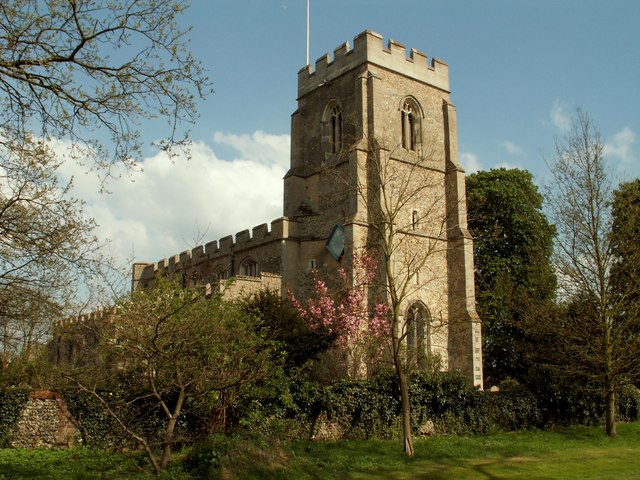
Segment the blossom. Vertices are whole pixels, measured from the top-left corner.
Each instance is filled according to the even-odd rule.
[[[331,293],[325,281],[319,278],[317,272],[313,271],[314,285],[314,295],[306,301],[305,306],[289,291],[289,297],[294,307],[309,324],[312,329],[324,328],[329,334],[336,335],[336,344],[351,351],[362,349],[374,339],[378,343],[388,335],[389,329],[389,307],[384,303],[374,304],[373,312],[369,311],[367,303],[367,289],[372,285],[377,273],[378,263],[374,257],[366,254],[360,255],[354,254],[349,269],[342,267],[338,270],[339,276],[343,287],[342,294]]]

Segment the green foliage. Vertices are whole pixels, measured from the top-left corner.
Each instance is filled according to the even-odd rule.
[[[614,259],[610,277],[611,288],[613,292],[613,297],[622,305],[616,313],[614,321],[619,334],[627,341],[618,347],[627,350],[626,358],[637,356],[640,352],[640,248],[638,248],[638,238],[640,238],[640,178],[629,182],[621,183],[613,193],[614,197],[612,209],[612,222],[610,238]],[[640,386],[640,369],[639,362],[633,360],[625,366],[625,377]]]
[[[263,290],[242,300],[241,304],[244,311],[260,319],[259,330],[277,345],[275,352],[284,358],[284,367],[287,372],[301,367],[310,360],[315,360],[333,344],[335,337],[322,329],[311,329],[308,324],[299,314],[288,300],[283,300],[278,292],[267,290]]]
[[[555,296],[556,280],[550,260],[555,229],[548,221],[542,210],[542,197],[534,183],[532,175],[528,171],[501,168],[469,175],[466,182],[469,228],[474,240],[476,297],[478,312],[483,322],[483,345],[485,385],[494,385],[507,378],[523,379],[531,362],[531,351],[535,349],[522,324],[529,317],[537,317],[541,311],[548,311]]]
[[[520,385],[516,382],[502,381],[499,392],[493,393],[488,393],[489,398],[488,413],[494,428],[501,431],[514,431],[531,428],[540,427],[543,425],[543,417],[535,394],[529,390],[524,386]]]
[[[213,435],[196,443],[191,447],[183,462],[183,468],[193,476],[198,479],[203,479],[216,478],[222,463],[223,456],[228,451],[229,447],[230,439],[223,435]]]
[[[469,387],[467,379],[458,373],[442,372],[431,373],[431,374],[416,375],[411,379],[412,397],[413,421],[422,426],[428,419],[433,422],[438,432],[453,434],[475,433],[483,432],[488,429],[486,416],[483,411],[486,401],[484,394],[476,389]]]
[[[0,447],[4,448],[9,446],[10,437],[12,430],[19,418],[20,413],[28,400],[28,391],[24,389],[0,389]]]
[[[344,438],[357,438],[388,437],[395,433],[397,419],[401,412],[399,397],[399,387],[396,380],[395,375],[385,375],[366,382],[360,381],[344,380],[328,388],[329,396],[325,412],[329,420],[340,424]]]
[[[481,391],[471,387],[461,374],[450,372],[416,373],[410,377],[412,428],[418,431],[429,422],[433,423],[434,433],[457,434],[477,434],[495,431],[511,431],[557,425],[596,425],[604,420],[604,402],[600,390],[582,385],[578,379],[570,384],[563,376],[557,379],[548,373],[541,374],[540,383],[533,387],[510,380],[502,382],[498,392]],[[310,426],[312,435],[317,434],[322,421],[335,425],[338,438],[389,438],[398,435],[400,410],[399,388],[396,377],[390,373],[383,373],[365,381],[342,381],[330,386],[299,382],[290,390],[297,409],[290,411],[299,421]],[[640,396],[631,385],[618,391],[618,420],[631,421],[639,418]]]
[[[125,446],[134,446],[132,440],[122,429],[111,414],[106,410],[105,405],[88,392],[74,390],[68,390],[63,394],[67,407],[77,423],[84,446],[85,445],[103,448],[119,448]],[[126,425],[135,426],[136,431],[142,434],[153,444],[159,444],[163,428],[163,421],[161,412],[156,401],[147,397],[139,397],[135,391],[118,390],[114,391],[105,391],[98,393],[106,399],[109,407]]]
[[[557,375],[550,371],[542,369],[534,369],[530,376],[528,388],[534,391],[542,416],[545,425],[597,425],[603,423],[605,416],[605,400],[600,386],[589,383],[589,378],[583,376],[569,377],[562,375]],[[616,391],[616,418],[621,421],[633,421],[637,419],[640,406],[640,398],[634,386],[626,384],[619,387]]]
[[[40,348],[37,353],[33,351],[31,356],[23,354],[17,355],[12,358],[10,363],[0,372],[0,388],[13,388],[49,389],[54,388],[57,379],[57,375],[56,367],[49,363],[45,357],[45,353],[44,348]]]
[[[77,403],[95,404],[86,413],[89,423],[84,432],[87,439],[100,438],[110,441],[117,440],[101,434],[101,416],[109,414],[114,422],[106,429],[110,432],[126,433],[129,440],[144,448],[157,473],[164,469],[169,461],[174,445],[192,441],[209,430],[218,412],[223,419],[231,412],[246,388],[259,389],[259,382],[267,383],[277,370],[273,362],[272,344],[260,330],[260,318],[245,311],[238,302],[229,301],[215,295],[209,298],[202,287],[182,288],[178,278],[170,279],[158,277],[153,289],[137,291],[117,304],[113,319],[100,330],[101,337],[95,350],[93,363],[77,372],[66,375],[80,390],[94,399],[84,398]],[[160,447],[162,456],[156,458],[155,449]]]
[[[617,401],[616,403],[618,411],[618,419],[624,421],[638,421],[640,418],[640,391],[633,385],[627,384],[621,387],[620,387],[617,393]]]
[[[410,377],[411,415],[412,428],[418,431],[428,422],[432,422],[436,433],[465,434],[482,433],[494,430],[516,430],[540,425],[542,421],[535,397],[523,387],[507,389],[498,393],[483,392],[469,386],[467,379],[458,373],[442,372],[416,373]],[[319,422],[325,420],[337,426],[341,438],[389,438],[397,435],[401,410],[398,382],[396,376],[386,371],[366,381],[342,381],[330,386],[321,386],[312,383],[298,384],[296,388],[292,388],[293,397],[298,407],[297,416],[312,425],[313,434],[317,433]]]

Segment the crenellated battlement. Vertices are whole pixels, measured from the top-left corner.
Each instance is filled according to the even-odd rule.
[[[350,70],[364,63],[370,63],[386,68],[449,92],[448,64],[434,57],[429,64],[427,55],[415,49],[411,49],[408,57],[405,45],[390,39],[387,44],[387,48],[383,47],[383,38],[380,34],[367,30],[354,38],[353,49],[347,41],[334,50],[333,59],[327,54],[319,58],[315,63],[315,72],[309,64],[298,72],[298,94],[299,98],[320,86],[336,78]]]
[[[158,271],[167,270],[175,271],[195,265],[212,258],[231,254],[235,250],[256,246],[269,242],[283,239],[289,236],[291,222],[288,218],[282,217],[271,222],[270,226],[264,223],[249,229],[236,233],[235,236],[229,235],[217,240],[211,241],[203,245],[199,245],[194,248],[152,263],[134,265],[134,281],[144,278],[153,278]]]
[[[58,321],[54,324],[58,329],[68,327],[73,325],[82,324],[93,325],[99,322],[110,321],[115,312],[115,307],[109,307],[107,308],[102,308],[83,314],[72,316]]]

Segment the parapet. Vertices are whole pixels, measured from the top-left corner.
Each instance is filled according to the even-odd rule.
[[[55,327],[59,329],[80,324],[89,325],[94,325],[100,322],[110,321],[115,313],[115,307],[109,307],[105,308],[99,308],[90,312],[83,314],[73,316],[60,320],[55,323]]]
[[[136,290],[141,280],[155,277],[156,273],[163,270],[175,271],[193,266],[218,255],[227,255],[239,248],[256,246],[266,243],[288,238],[290,233],[290,220],[284,216],[271,222],[269,230],[269,225],[265,223],[237,233],[235,236],[229,235],[218,240],[211,241],[205,244],[158,261],[154,263],[136,263],[133,267],[132,289]]]
[[[364,63],[370,63],[394,71],[445,91],[449,93],[448,64],[433,57],[429,65],[427,55],[415,49],[411,49],[408,58],[405,45],[390,39],[385,49],[383,45],[383,38],[380,34],[367,30],[355,37],[353,49],[347,42],[334,49],[333,61],[328,53],[317,60],[315,66],[315,72],[309,64],[298,72],[298,94],[299,98],[325,83],[329,82],[350,70]]]

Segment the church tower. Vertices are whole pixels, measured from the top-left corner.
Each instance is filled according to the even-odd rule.
[[[364,250],[387,251],[390,261],[381,265],[384,274],[389,270],[402,289],[401,302],[403,333],[409,351],[422,352],[425,356],[438,355],[447,369],[460,371],[475,385],[483,387],[480,322],[475,311],[475,302],[472,240],[467,230],[464,172],[458,161],[455,107],[451,104],[447,64],[434,58],[428,63],[426,55],[412,48],[408,55],[403,45],[391,40],[385,49],[381,35],[366,31],[355,37],[353,47],[346,43],[316,61],[315,70],[309,65],[298,73],[298,107],[292,116],[290,169],[284,180],[284,216],[292,225],[282,244],[282,287],[292,289],[301,299],[310,284],[310,271],[315,269],[323,276],[334,276],[342,260]]]

